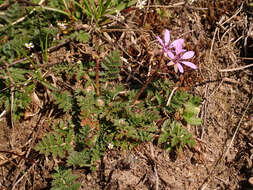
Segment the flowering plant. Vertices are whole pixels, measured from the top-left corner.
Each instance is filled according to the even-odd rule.
[[[166,57],[167,57],[171,60],[168,65],[169,66],[174,65],[174,68],[175,72],[179,72],[178,71],[183,74],[184,70],[181,64],[183,64],[193,69],[197,69],[197,66],[191,62],[184,60],[192,58],[194,55],[195,54],[194,51],[188,51],[184,49],[183,48],[184,39],[181,38],[176,40],[171,43],[170,42],[170,32],[166,28],[164,36],[164,40],[162,40],[158,35],[157,39],[162,47],[162,51]]]
[[[24,44],[26,48],[30,50],[30,49],[34,48],[34,45],[31,41],[30,43],[26,43]]]
[[[137,4],[136,5],[137,8],[142,9],[143,9],[147,2],[147,0],[138,0]]]

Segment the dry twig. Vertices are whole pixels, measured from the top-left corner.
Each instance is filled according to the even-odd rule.
[[[253,66],[253,64],[251,64],[244,66],[235,68],[227,69],[220,69],[219,72],[229,72],[243,70],[249,68]]]

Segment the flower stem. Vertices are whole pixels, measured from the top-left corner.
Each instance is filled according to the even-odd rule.
[[[157,74],[160,69],[162,61],[163,55],[162,53],[162,57],[161,55],[157,66],[157,67],[152,73],[150,77],[148,79],[144,84],[140,91],[137,93],[132,103],[133,104],[135,104],[139,97],[143,92],[146,88],[147,86],[153,79]]]

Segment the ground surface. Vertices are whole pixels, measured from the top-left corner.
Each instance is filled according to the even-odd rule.
[[[244,67],[252,64],[253,56],[253,16],[253,7],[249,7],[249,2],[241,0],[223,1],[215,1],[197,0],[191,4],[184,2],[180,3],[172,0],[163,3],[161,7],[168,15],[161,18],[156,12],[157,8],[150,4],[144,11],[134,10],[124,11],[126,26],[132,30],[115,32],[107,31],[111,39],[105,39],[109,49],[117,47],[128,54],[137,62],[145,64],[151,56],[150,52],[154,46],[155,36],[161,35],[164,29],[168,28],[173,35],[181,34],[186,40],[186,46],[196,52],[195,62],[199,68],[196,72],[186,70],[180,86],[195,94],[200,95],[204,100],[200,111],[203,124],[197,127],[188,126],[194,137],[197,145],[190,149],[185,149],[179,154],[169,153],[150,142],[137,147],[131,151],[108,150],[102,160],[97,163],[99,170],[95,172],[89,172],[84,169],[74,169],[82,184],[82,189],[137,189],[141,190],[150,189],[169,189],[174,190],[213,189],[253,189],[248,181],[253,175],[253,121],[252,112],[253,108],[252,95],[252,67]],[[39,136],[38,132],[33,132],[34,127],[41,126],[46,132],[49,121],[40,114],[30,119],[16,123],[15,131],[5,119],[1,120],[0,127],[0,150],[14,150],[23,157],[5,154],[0,154],[0,164],[1,168],[0,179],[1,189],[12,187],[14,189],[47,189],[50,179],[50,171],[54,165],[53,161],[45,160],[42,167],[34,167],[29,158],[34,156],[33,160],[39,159],[39,155],[32,149],[34,142],[34,136]],[[49,63],[57,63],[61,61],[61,55],[65,60],[72,56],[78,56],[78,53],[62,48],[50,54]],[[131,36],[137,43],[131,42]],[[129,58],[129,62],[134,61]]]

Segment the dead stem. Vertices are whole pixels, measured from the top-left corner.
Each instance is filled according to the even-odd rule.
[[[253,66],[253,64],[251,64],[244,66],[235,68],[227,69],[220,69],[219,72],[224,72],[237,71],[246,69]]]

